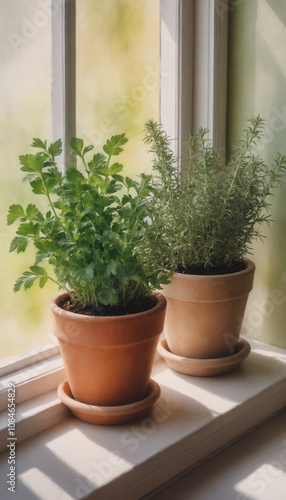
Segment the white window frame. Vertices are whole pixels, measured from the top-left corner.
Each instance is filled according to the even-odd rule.
[[[181,156],[183,142],[200,127],[207,128],[215,146],[220,149],[225,149],[226,143],[227,73],[228,0],[161,0],[161,122],[168,135],[176,140],[174,149],[177,156]]]
[[[54,5],[53,11],[57,5],[56,15],[52,17],[52,125],[54,140],[61,138],[63,146],[63,152],[58,162],[64,174],[67,167],[75,166],[75,156],[69,154],[69,147],[70,139],[76,135],[76,0],[65,0],[59,3],[57,0],[51,0]]]
[[[170,137],[177,138],[176,154],[180,154],[182,142],[196,129],[201,126],[210,129],[210,136],[218,147],[225,147],[227,42],[227,0],[161,0],[161,122]],[[75,135],[75,10],[76,0],[52,0],[52,13],[52,41],[53,45],[52,58],[52,101],[54,138],[62,138],[63,144],[62,168],[65,169],[70,138]],[[46,347],[37,349],[29,353],[11,358],[0,363],[0,412],[7,408],[6,394],[8,381],[15,381],[17,388],[17,403],[21,402],[58,387],[59,379],[64,379],[64,371],[56,340]],[[220,15],[222,3],[226,6],[225,16]]]

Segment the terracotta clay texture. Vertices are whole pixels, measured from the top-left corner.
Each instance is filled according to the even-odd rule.
[[[100,406],[113,406],[129,404],[143,399],[146,395],[159,336],[163,329],[166,306],[166,300],[161,294],[155,293],[157,304],[154,308],[144,312],[122,316],[112,316],[108,317],[88,316],[67,312],[57,305],[69,294],[63,293],[56,297],[51,303],[51,308],[54,332],[58,339],[68,381],[74,398],[83,403]]]
[[[185,374],[195,376],[205,377],[221,375],[230,372],[239,367],[239,366],[249,354],[251,349],[249,343],[244,339],[239,339],[237,349],[233,355],[223,357],[206,359],[197,359],[175,355],[169,351],[166,339],[162,339],[158,345],[159,354],[163,357],[168,366],[173,370]]]
[[[175,273],[170,284],[165,286],[162,291],[167,300],[167,309],[165,325],[165,332],[169,350],[176,355],[194,359],[198,358],[205,359],[216,358],[233,355],[237,348],[238,339],[249,293],[253,285],[255,266],[249,259],[245,259],[246,269],[233,274],[209,276],[201,275],[190,275]]]
[[[160,394],[160,387],[154,380],[150,379],[147,389],[146,397],[138,402],[125,405],[115,406],[99,406],[89,405],[76,401],[73,397],[67,380],[63,381],[58,388],[58,394],[59,398],[70,410],[75,416],[81,420],[94,424],[105,425],[113,425],[124,424],[138,419],[144,416],[159,398]]]

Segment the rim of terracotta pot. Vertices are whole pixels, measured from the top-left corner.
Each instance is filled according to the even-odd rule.
[[[234,273],[214,275],[202,275],[175,273],[172,276],[170,284],[164,286],[162,292],[167,298],[178,298],[182,300],[209,301],[217,301],[234,298],[248,294],[252,290],[255,268],[254,262],[247,258],[243,258],[243,262],[247,265],[245,269]],[[193,286],[189,285],[191,281]]]
[[[241,275],[246,274],[252,271],[252,269],[255,269],[255,265],[253,261],[248,258],[243,258],[243,260],[238,262],[243,262],[248,266],[244,269],[232,273],[220,274],[210,274],[212,275],[204,274],[188,274],[176,272],[175,271],[174,276],[177,275],[181,276],[185,278],[191,276],[198,279],[199,280],[204,280],[208,278],[214,278],[223,279],[224,277],[231,276]]]
[[[151,295],[156,297],[157,303],[153,308],[140,312],[132,314],[115,316],[89,316],[64,310],[58,304],[62,299],[69,296],[68,292],[63,292],[52,299],[50,305],[54,326],[54,333],[60,339],[77,344],[85,345],[114,346],[129,345],[140,342],[147,342],[152,338],[157,337],[163,330],[164,317],[167,303],[166,298],[159,292],[152,292]]]
[[[157,314],[161,310],[165,308],[166,304],[166,300],[164,296],[159,292],[152,292],[150,296],[156,297],[157,301],[156,305],[150,309],[136,313],[111,316],[91,316],[80,314],[65,310],[57,304],[65,298],[71,295],[67,292],[62,292],[57,295],[51,300],[50,305],[52,311],[63,311],[66,317],[68,317],[71,319],[79,318],[84,319],[88,322],[88,321],[93,322],[97,317],[102,321],[112,321],[117,322],[119,318],[128,322],[128,318],[139,317],[143,317],[147,315]]]

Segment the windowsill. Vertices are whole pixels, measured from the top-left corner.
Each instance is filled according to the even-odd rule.
[[[173,481],[169,482],[157,491],[153,492],[143,499],[162,500],[184,500],[188,499],[195,500],[285,500],[286,482],[286,411],[283,411],[225,449],[212,457],[199,466]]]
[[[17,416],[16,435],[18,439],[16,447],[16,499],[29,500],[58,498],[62,500],[88,499],[136,499],[142,497],[177,475],[195,466],[278,412],[286,405],[286,351],[275,347],[250,340],[252,352],[239,369],[229,374],[212,378],[189,377],[171,371],[161,359],[155,363],[152,377],[158,382],[161,388],[161,396],[149,415],[142,419],[127,425],[108,427],[90,425],[72,417],[67,418],[68,412],[58,400],[54,390],[17,405]],[[8,471],[7,450],[0,455],[2,485],[6,483],[6,475]],[[2,412],[1,441],[5,445],[5,414]],[[10,498],[10,491],[3,491],[1,499]],[[37,436],[29,437],[38,432]]]

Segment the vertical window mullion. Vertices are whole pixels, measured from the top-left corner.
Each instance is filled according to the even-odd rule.
[[[174,145],[174,151],[176,155],[181,156],[183,142],[200,127],[209,128],[209,137],[214,141],[214,145],[220,149],[225,148],[226,132],[227,74],[227,29],[228,7],[227,0],[161,0],[161,92],[160,119],[164,129],[170,137],[177,139]]]
[[[179,79],[178,90],[179,123],[178,125],[179,133],[178,137],[179,141],[180,155],[184,154],[184,143],[193,131],[193,63],[194,41],[194,4],[193,0],[180,0],[179,7],[179,37],[178,42],[179,46],[178,79]]]
[[[161,37],[160,46],[160,121],[167,134],[172,138],[179,139],[180,108],[179,103],[180,99],[179,92],[179,45],[178,41],[179,35],[179,6],[180,0],[161,0],[160,5],[161,16],[160,37]],[[178,141],[174,142],[174,153],[179,156]]]
[[[170,137],[176,138],[174,145],[174,151],[177,156],[181,156],[182,143],[186,140],[192,131],[192,100],[193,90],[192,86],[193,78],[193,0],[161,0],[161,96],[160,119],[164,129]]]
[[[61,138],[63,145],[63,152],[59,160],[59,164],[64,174],[67,167],[74,166],[75,159],[72,155],[68,155],[69,149],[70,139],[76,135],[76,52],[75,48],[76,32],[76,0],[64,0],[60,2],[57,0],[51,0],[53,16],[52,17],[52,123],[54,140]]]
[[[225,149],[226,141],[226,115],[227,93],[227,50],[228,16],[228,4],[227,0],[194,0],[194,50],[193,57],[194,61],[193,70],[193,130],[203,127],[209,129],[209,136],[214,142],[215,147],[219,149]]]

